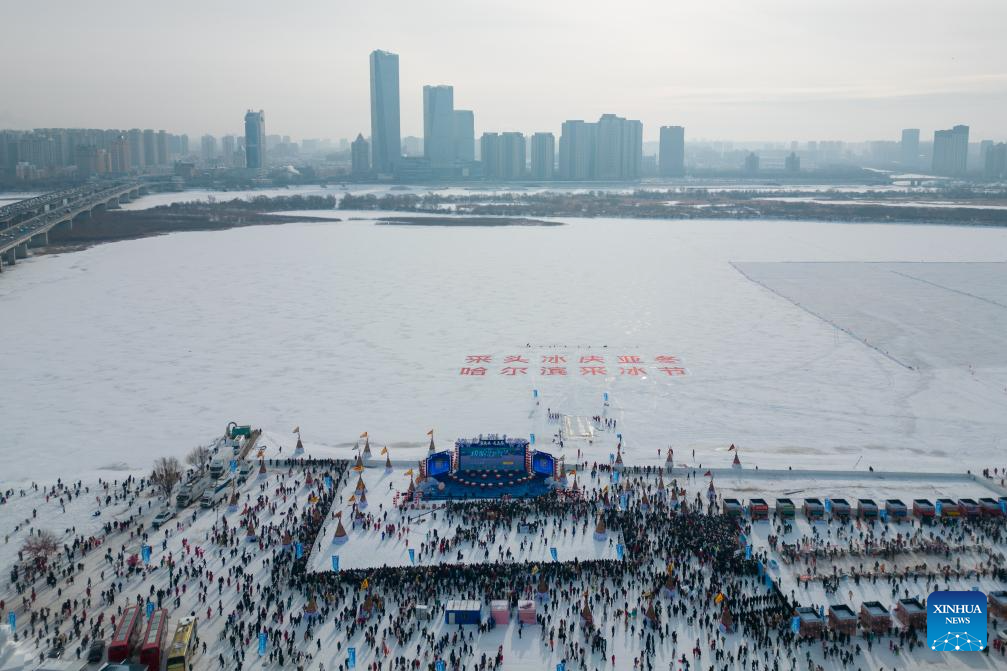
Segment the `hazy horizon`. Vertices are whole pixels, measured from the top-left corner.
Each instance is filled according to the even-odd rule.
[[[1007,3],[984,0],[954,6],[898,0],[883,5],[857,0],[829,6],[786,0],[750,4],[718,0],[677,4],[631,0],[621,3],[516,0],[478,6],[458,0],[443,0],[435,6],[389,1],[347,5],[316,1],[282,5],[256,0],[240,3],[175,2],[169,15],[150,5],[114,0],[96,4],[58,0],[5,6],[5,56],[0,63],[0,127],[162,128],[179,133],[241,134],[245,109],[265,109],[268,133],[304,138],[350,138],[370,132],[368,53],[377,48],[399,53],[402,135],[422,136],[422,87],[426,84],[452,84],[456,108],[474,110],[476,131],[558,131],[564,119],[593,120],[607,111],[643,121],[645,141],[656,140],[660,125],[685,125],[688,137],[750,141],[898,139],[901,128],[918,127],[925,142],[937,128],[969,124],[972,140],[1007,138],[1003,122],[1007,101],[1007,50],[1002,45]]]

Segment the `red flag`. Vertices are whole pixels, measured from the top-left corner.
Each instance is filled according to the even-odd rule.
[[[712,472],[708,470],[704,474],[704,476],[707,476],[712,477]]]
[[[737,449],[735,445],[733,444],[732,443],[728,449],[728,451],[736,450]]]

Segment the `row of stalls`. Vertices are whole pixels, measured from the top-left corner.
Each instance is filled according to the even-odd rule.
[[[796,610],[794,618],[796,633],[801,637],[819,637],[826,629],[851,636],[855,636],[859,627],[865,634],[884,635],[890,633],[896,622],[903,628],[911,628],[922,631],[927,627],[927,613],[925,603],[917,598],[900,598],[895,605],[894,612],[879,601],[870,601],[862,603],[858,613],[845,604],[834,604],[829,606],[827,613],[808,607],[801,607]],[[1007,591],[1001,590],[988,593],[988,617],[1000,619],[1007,618]]]
[[[883,500],[883,508],[873,498],[857,498],[855,507],[845,498],[827,498],[809,497],[804,499],[801,510],[806,519],[813,521],[825,519],[828,514],[833,519],[847,520],[855,516],[864,520],[884,519],[899,522],[909,517],[910,509],[902,500],[895,498]],[[1007,497],[994,498],[985,497],[977,500],[970,498],[953,499],[947,498],[938,499],[934,502],[924,498],[914,499],[911,511],[913,516],[920,519],[998,517],[1007,515]],[[726,497],[723,501],[722,510],[724,514],[734,516],[748,516],[753,520],[764,520],[769,518],[770,506],[764,498],[750,498],[746,507],[739,499]],[[776,516],[784,519],[795,518],[797,514],[797,506],[791,498],[782,497],[775,499]]]
[[[449,600],[445,608],[445,624],[452,625],[466,625],[473,624],[478,625],[482,620],[482,602],[475,600]],[[495,625],[509,625],[512,610],[507,600],[492,600],[489,605],[490,618]],[[535,601],[530,599],[522,599],[517,601],[517,621],[524,624],[535,624],[537,620],[537,609]]]

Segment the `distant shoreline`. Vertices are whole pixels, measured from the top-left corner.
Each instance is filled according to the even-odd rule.
[[[376,222],[377,225],[397,226],[457,227],[507,227],[511,226],[544,227],[565,226],[565,223],[518,217],[436,216],[428,217],[383,217]]]

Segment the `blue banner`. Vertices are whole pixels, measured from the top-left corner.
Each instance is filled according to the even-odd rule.
[[[295,551],[295,559],[299,559],[303,557],[303,547],[300,541],[296,542],[294,547]]]
[[[620,480],[620,472],[618,471],[613,471],[612,476],[612,480],[613,484],[618,484]]]
[[[536,434],[532,433],[530,435],[530,444],[533,445],[534,445],[536,441],[535,439],[535,435]]]
[[[537,389],[533,389],[533,398],[538,398],[539,393]]]
[[[940,517],[941,515],[942,509],[942,505],[941,501],[937,500],[935,503],[935,513],[936,517]]]
[[[606,402],[608,402],[609,398],[609,396],[608,392],[604,392],[603,395],[603,400]]]
[[[752,558],[752,547],[750,544],[746,544],[745,547],[745,559],[747,560],[751,560]]]
[[[150,562],[151,556],[151,547],[147,545],[143,545],[141,549],[141,553],[142,559],[145,564]]]
[[[411,563],[415,563],[415,551],[413,548],[409,548],[408,551],[409,559]]]
[[[435,671],[446,671],[446,666],[444,661],[442,660],[437,660],[435,664]]]
[[[824,503],[824,509],[826,513],[831,513],[832,507],[832,503],[830,498],[826,496]]]
[[[800,616],[794,616],[791,621],[791,629],[794,634],[798,634],[800,630]]]
[[[325,485],[328,490],[332,490],[333,486],[333,481],[331,477],[329,476],[325,476],[324,481]]]
[[[261,656],[265,655],[267,643],[267,634],[264,632],[260,632],[258,639],[258,654]]]
[[[155,609],[154,603],[149,601],[146,604],[146,615],[148,619],[150,619]]]
[[[628,495],[624,493],[620,495],[620,504],[621,508],[626,509],[628,508]]]
[[[558,560],[558,553],[556,548],[555,547],[551,547],[550,549],[550,553],[554,562]]]
[[[999,504],[1001,511],[1004,515],[1007,515],[1007,500],[1006,500],[1002,498],[999,502]]]
[[[617,558],[621,561],[624,557],[624,546],[621,544],[617,544],[616,547]]]
[[[351,669],[355,668],[356,662],[356,652],[355,647],[348,647],[347,650],[347,668]]]
[[[340,571],[339,567],[340,563],[338,555],[332,555],[331,560],[332,566],[332,570],[336,572]]]
[[[229,468],[232,473],[237,471],[238,463],[237,465],[237,460],[232,459],[229,463]]]
[[[10,611],[8,617],[8,622],[11,628],[13,634],[16,630],[16,615],[14,611]]]

